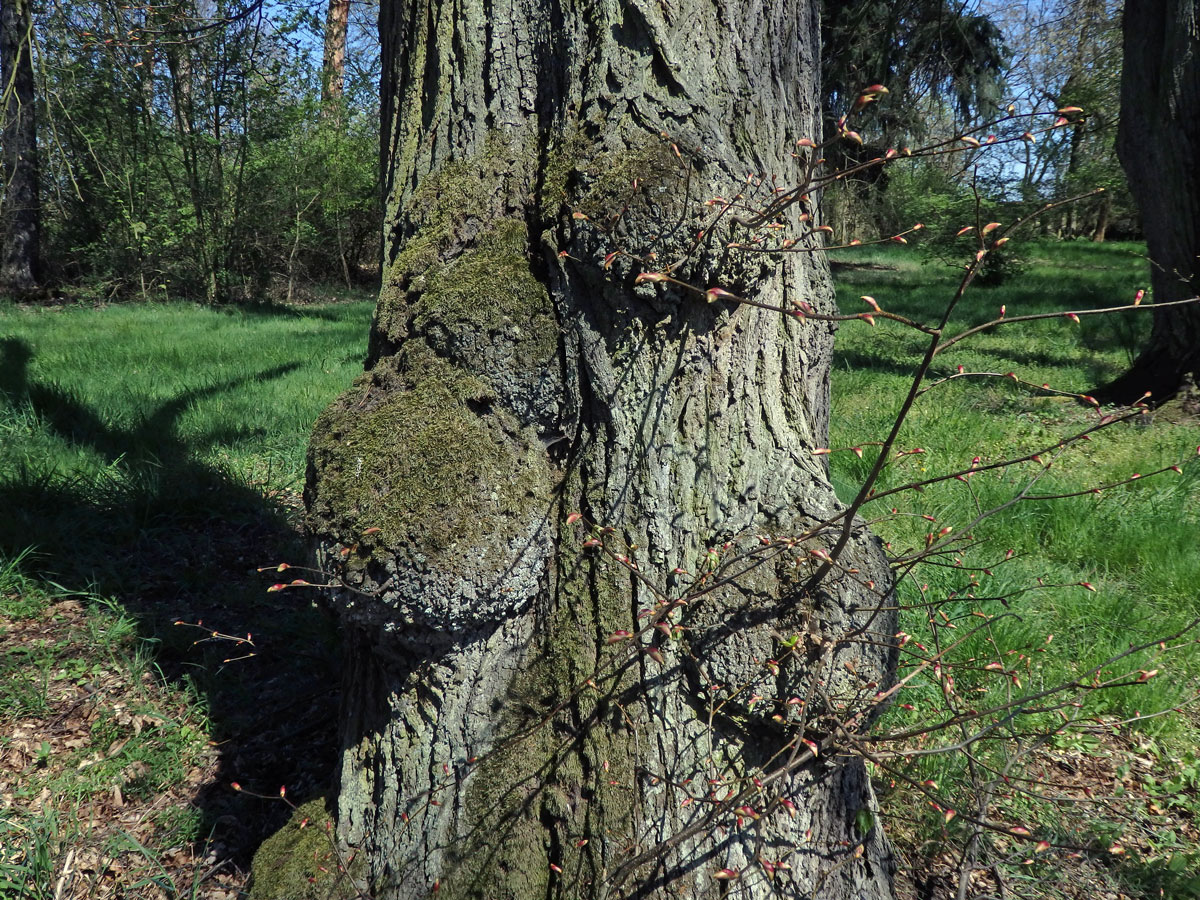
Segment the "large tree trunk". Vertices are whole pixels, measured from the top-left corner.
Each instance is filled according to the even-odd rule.
[[[2,107],[3,125],[0,140],[2,159],[3,196],[0,200],[0,290],[21,293],[37,288],[39,279],[40,231],[39,173],[36,131],[36,111],[32,54],[33,23],[30,0],[4,0],[0,5],[0,86],[4,100]]]
[[[653,589],[679,597],[714,545],[723,556],[761,546],[759,536],[800,536],[840,510],[817,449],[827,441],[830,327],[635,280],[634,254],[703,288],[718,285],[768,304],[834,308],[826,266],[819,255],[754,256],[726,250],[733,233],[704,201],[754,190],[747,173],[799,178],[793,142],[819,133],[816,12],[809,2],[583,3],[384,2],[383,152],[387,197],[384,282],[372,331],[367,372],[319,421],[312,441],[307,504],[324,560],[354,587],[331,595],[347,631],[338,833],[368,856],[372,897],[607,897],[721,894],[720,869],[736,870],[738,897],[800,891],[831,899],[891,897],[892,860],[862,761],[837,752],[834,722],[849,717],[891,680],[895,661],[889,573],[878,541],[858,529],[832,575],[812,586],[806,550],[783,553],[673,612],[665,627],[610,646],[614,632],[637,632],[665,610]],[[566,521],[572,510],[613,531],[601,539],[637,564],[637,572],[580,545],[590,533]],[[733,794],[756,815],[718,803]],[[820,759],[809,758],[804,739],[823,744]],[[798,546],[832,546],[832,534]]]
[[[1200,94],[1200,3],[1195,0],[1147,0],[1127,7],[1124,23],[1124,56],[1118,153],[1141,211],[1152,267],[1151,279],[1155,304],[1196,297],[1200,290]],[[1178,390],[1187,375],[1200,372],[1200,305],[1155,310],[1150,342],[1128,372],[1093,394],[1104,403],[1133,403],[1149,390],[1154,401],[1166,400]]]

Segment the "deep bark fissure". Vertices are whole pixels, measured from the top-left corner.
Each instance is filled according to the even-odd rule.
[[[856,531],[841,562],[860,575],[835,574],[810,594],[795,556],[778,554],[671,615],[671,640],[656,630],[610,647],[614,631],[639,632],[663,595],[680,596],[712,546],[752,554],[757,532],[798,535],[840,510],[816,449],[826,439],[830,329],[635,281],[635,257],[681,262],[675,272],[698,286],[722,285],[780,305],[795,297],[832,310],[828,273],[819,258],[792,257],[781,264],[728,251],[729,232],[709,233],[708,197],[744,190],[747,171],[797,178],[791,144],[817,129],[815,15],[803,2],[697,4],[673,14],[655,3],[573,4],[528,0],[450,5],[414,0],[384,7],[383,143],[389,195],[385,274],[365,376],[323,416],[314,435],[307,503],[324,558],[359,589],[331,597],[349,631],[339,822],[341,838],[363,847],[379,898],[487,896],[605,897],[717,891],[716,871],[738,869],[746,897],[774,892],[759,858],[791,860],[791,889],[872,900],[890,896],[890,853],[878,829],[858,834],[855,813],[874,804],[861,761],[837,756],[788,767],[785,747],[796,734],[770,717],[790,694],[810,695],[809,722],[849,714],[863,682],[889,683],[895,662],[884,604],[891,581],[878,542]],[[582,549],[573,511],[614,530],[602,540],[637,562],[637,570]],[[760,821],[736,823],[709,781],[768,810]],[[876,646],[846,639],[879,616]],[[807,634],[797,652],[781,650],[778,634]],[[755,773],[771,777],[771,794],[753,794]]]

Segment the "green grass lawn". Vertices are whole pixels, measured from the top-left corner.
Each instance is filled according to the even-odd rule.
[[[883,724],[898,731],[931,723],[955,710],[981,709],[1072,680],[1135,645],[1169,636],[1200,615],[1200,422],[1174,402],[1136,422],[1116,425],[1069,449],[1045,453],[1044,460],[890,496],[863,509],[897,557],[921,550],[929,534],[947,527],[972,536],[938,559],[905,571],[899,590],[903,628],[929,648],[945,647],[991,616],[995,618],[945,657],[957,694],[949,701],[933,678],[920,678]],[[935,359],[928,383],[943,381],[916,400],[896,448],[923,448],[886,469],[880,487],[887,488],[968,468],[976,456],[985,464],[1042,450],[1098,422],[1099,413],[1074,398],[1019,384],[1007,376],[1077,394],[1104,383],[1128,366],[1150,324],[1147,313],[1125,313],[1073,322],[1065,318],[1001,327],[957,344]],[[982,770],[1026,772],[1040,748],[1074,747],[1095,739],[1096,716],[1109,724],[1190,704],[1200,688],[1200,652],[1193,631],[1163,655],[1156,648],[1106,668],[1101,678],[1158,669],[1149,681],[1112,690],[1067,692],[1084,706],[1062,710],[1075,724],[1063,730],[1059,713],[1021,714],[975,747],[976,782]],[[875,458],[872,442],[885,438],[929,338],[882,318],[875,329],[855,322],[840,329],[835,360],[831,448],[863,447],[863,458],[843,449],[830,456],[834,482],[843,498],[853,497]],[[1125,305],[1150,279],[1139,245],[1035,244],[1024,250],[1028,268],[1003,285],[971,287],[945,332],[950,335],[994,318],[1003,305],[1008,316]],[[910,249],[886,247],[861,258],[841,253],[835,274],[839,303],[846,313],[866,311],[861,295],[873,296],[882,308],[934,325],[957,285],[962,271],[923,259]],[[1006,822],[1053,829],[1060,840],[1084,823],[1092,835],[1119,831],[1092,808],[1070,806],[1071,828],[1058,825],[1065,813],[1000,785],[993,813]],[[1196,736],[1194,707],[1182,713],[1144,719],[1131,727],[1162,762],[1161,772],[1179,769]],[[1165,843],[1155,863],[1137,870],[1137,883],[1187,896],[1200,870],[1200,854],[1185,840]],[[904,768],[913,779],[937,781],[943,808],[962,808],[978,799],[971,787],[970,760],[960,754],[925,758]],[[1032,492],[1050,495],[1085,491],[1177,463],[1183,470],[1064,500],[1020,502],[972,526],[978,514],[1006,504],[1037,480]],[[907,802],[925,810],[919,835],[969,833],[961,820],[949,826],[918,792]],[[957,729],[922,744],[924,749],[961,740],[971,729]],[[1180,791],[1193,813],[1200,810],[1195,783]],[[1154,831],[1150,813],[1129,831]],[[993,373],[944,381],[962,366],[965,373]],[[988,662],[1002,665],[1002,672],[984,670]]]
[[[0,310],[0,639],[15,648],[0,661],[0,778],[6,803],[0,826],[0,896],[50,897],[67,867],[75,872],[64,896],[99,896],[112,876],[133,896],[199,897],[228,888],[235,896],[255,845],[286,818],[287,810],[230,790],[232,780],[274,794],[283,783],[301,800],[323,792],[332,763],[337,667],[332,625],[303,598],[264,594],[271,579],[257,567],[305,560],[297,519],[309,431],[318,414],[360,372],[373,302],[363,301],[319,306],[209,309],[184,304]],[[251,637],[252,645],[209,639],[213,631]],[[209,851],[230,862],[210,874]]]
[[[1129,642],[1165,634],[1200,614],[1200,467],[1193,464],[1200,439],[1200,421],[1182,421],[1171,406],[1135,422],[1117,425],[1056,456],[1048,472],[1037,462],[892,497],[865,508],[871,518],[900,510],[877,527],[900,555],[922,546],[927,532],[946,526],[962,529],[980,512],[1009,501],[1038,474],[1037,494],[1078,492],[1179,463],[1185,470],[1069,500],[1021,503],[975,527],[972,558],[980,565],[1001,560],[1010,548],[1019,557],[996,570],[978,593],[1002,594],[1038,584],[1088,582],[1099,589],[1036,590],[1015,605],[1021,618],[1012,625],[1031,637],[1052,632],[1070,648],[1071,666],[1084,666],[1127,648]],[[968,339],[935,359],[930,384],[957,372],[996,374],[942,382],[917,399],[896,448],[922,447],[925,453],[905,458],[883,476],[884,489],[968,467],[977,456],[984,464],[1037,451],[1097,423],[1100,414],[1070,396],[1052,395],[1016,383],[1005,375],[1079,394],[1121,373],[1149,316],[1132,312],[1146,322],[1099,318],[1019,323]],[[1002,305],[1013,315],[1124,304],[1148,281],[1147,267],[1132,245],[1034,245],[1028,272],[1006,285],[972,287],[947,330],[950,334],[992,318]],[[861,445],[885,437],[928,338],[884,319],[874,328],[853,323],[839,332],[833,383],[832,448]],[[836,275],[839,303],[846,312],[864,308],[860,295],[873,295],[883,308],[923,321],[933,321],[958,284],[957,271],[902,252],[883,256],[895,269],[845,268]],[[1183,699],[1200,673],[1200,655],[1179,656],[1177,677],[1144,686],[1135,693],[1149,705]],[[849,451],[832,454],[834,479],[843,496],[851,496],[874,460],[871,446],[860,459]],[[924,567],[907,584],[929,584],[928,592],[962,590],[963,574],[953,569]],[[934,529],[924,515],[938,519]]]
[[[128,562],[111,552],[114,546],[143,547],[142,555],[197,555],[179,545],[180,524],[222,520],[244,521],[272,513],[263,500],[274,492],[295,491],[303,482],[305,444],[313,421],[328,402],[360,371],[371,304],[366,302],[293,309],[270,307],[218,310],[182,305],[128,305],[94,309],[11,310],[0,313],[0,503],[9,512],[0,519],[0,551],[10,557],[32,546],[29,562],[69,587],[115,591],[129,586]],[[189,580],[192,567],[184,566],[178,578]]]

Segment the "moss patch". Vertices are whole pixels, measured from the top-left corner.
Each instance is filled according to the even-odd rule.
[[[546,624],[541,648],[529,654],[528,663],[510,686],[499,734],[527,734],[486,757],[471,778],[465,808],[478,813],[443,878],[441,895],[455,900],[483,895],[511,900],[552,895],[564,897],[586,892],[582,886],[599,877],[612,860],[604,848],[634,831],[637,774],[636,743],[621,723],[627,714],[638,717],[637,702],[627,699],[637,680],[637,666],[624,667],[597,680],[597,691],[580,691],[551,723],[536,728],[547,709],[560,705],[575,686],[596,670],[605,636],[616,627],[629,627],[629,597],[620,578],[594,568],[596,560],[582,559],[565,567],[552,620]],[[554,875],[551,863],[563,871]],[[621,708],[613,701],[626,698]]]
[[[469,368],[480,361],[473,349],[492,338],[502,338],[502,368],[522,371],[552,362],[557,346],[557,329],[548,292],[531,270],[530,238],[524,220],[511,211],[524,207],[537,163],[520,144],[490,135],[483,150],[469,160],[452,162],[425,178],[402,212],[406,237],[386,267],[376,315],[374,340],[397,348],[415,329],[430,331],[441,327],[457,334],[453,342],[466,348],[459,361]],[[478,369],[484,373],[496,367],[496,360],[484,360]]]
[[[426,176],[402,210],[389,210],[389,221],[405,221],[409,236],[391,262],[384,281],[398,281],[423,272],[438,263],[440,258],[457,243],[467,243],[463,236],[473,231],[477,226],[503,214],[507,200],[519,198],[528,193],[536,164],[521,147],[493,133],[486,139],[483,151],[468,159],[449,162],[439,170]]]
[[[515,423],[501,411],[489,410],[491,393],[481,381],[465,374],[418,344],[402,353],[400,385],[382,389],[386,398],[370,406],[370,379],[340,398],[316,423],[310,449],[310,463],[319,474],[309,511],[318,532],[345,538],[350,544],[367,529],[379,528],[377,542],[391,548],[409,546],[433,553],[464,540],[472,544],[506,540],[505,523],[523,521],[536,500],[548,497],[548,488],[538,476],[547,468],[535,449],[521,441]]]
[[[463,325],[476,335],[485,335],[505,329],[515,329],[518,363],[544,363],[557,350],[557,331],[549,296],[545,286],[531,272],[528,250],[528,233],[523,221],[501,218],[480,236],[475,246],[461,256],[444,265],[435,266],[423,278],[423,289],[414,323],[422,332],[437,324],[450,328]]]
[[[299,807],[285,826],[262,844],[253,859],[253,883],[250,893],[251,900],[351,900],[361,895],[353,886],[352,877],[362,877],[365,866],[357,858],[351,862],[349,874],[339,873],[340,861],[331,839],[333,823],[323,798],[317,798]]]

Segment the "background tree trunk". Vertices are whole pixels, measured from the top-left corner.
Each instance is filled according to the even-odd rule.
[[[739,897],[818,889],[821,898],[890,898],[893,864],[862,761],[832,753],[797,768],[785,764],[893,676],[889,571],[877,540],[857,530],[834,575],[810,588],[808,566],[783,553],[676,613],[677,634],[607,645],[615,630],[637,632],[658,600],[649,583],[677,596],[714,545],[725,555],[760,545],[757,535],[799,535],[840,510],[817,449],[826,443],[831,327],[635,281],[634,254],[702,287],[717,285],[773,305],[802,300],[828,312],[835,301],[820,255],[753,256],[725,249],[735,232],[704,201],[745,191],[763,202],[771,189],[747,184],[747,173],[800,177],[791,151],[798,137],[819,136],[817,15],[809,2],[585,3],[409,0],[382,5],[385,223],[384,276],[364,377],[323,415],[314,433],[306,498],[323,560],[354,586],[331,597],[347,629],[339,826],[342,838],[365,849],[374,897],[569,897],[615,897],[718,892],[717,870],[737,869]],[[638,574],[579,546],[586,533],[565,520],[576,509],[613,532],[604,539],[637,562]],[[762,817],[714,811],[716,800],[741,790]],[[794,653],[779,644],[799,634]]]
[[[342,99],[344,91],[344,75],[350,4],[349,0],[329,0],[325,24],[322,87],[323,100],[327,106]]]
[[[40,229],[39,174],[36,127],[36,106],[32,56],[33,26],[30,0],[5,0],[0,6],[0,88],[3,98],[3,126],[0,140],[3,165],[0,174],[3,179],[2,213],[0,217],[0,289],[17,293],[34,290],[39,282]]]
[[[1198,256],[1200,252],[1200,4],[1194,0],[1150,0],[1127,8],[1124,23],[1124,58],[1118,152],[1140,210],[1151,259],[1154,302],[1161,303],[1195,297],[1200,292]],[[1156,401],[1167,399],[1180,387],[1185,376],[1200,371],[1200,307],[1192,306],[1155,310],[1150,342],[1127,373],[1093,393],[1102,402],[1133,403],[1149,390]]]

